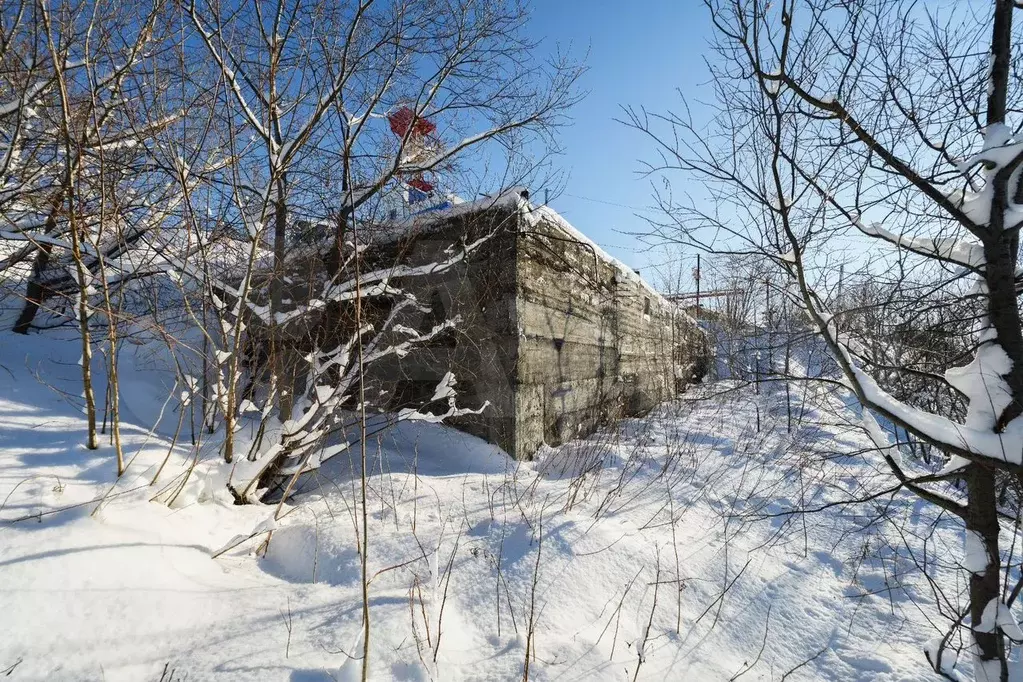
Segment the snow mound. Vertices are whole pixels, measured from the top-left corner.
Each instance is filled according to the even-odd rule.
[[[568,443],[557,448],[544,447],[537,453],[535,466],[539,474],[548,480],[573,479],[585,475],[598,473],[606,468],[618,467],[621,463],[621,459],[610,445],[591,440]]]
[[[264,571],[283,580],[294,583],[323,583],[335,586],[348,586],[356,584],[360,578],[359,554],[353,545],[340,542],[337,536],[329,533],[321,533],[315,524],[301,523],[286,526],[274,532],[266,554],[260,565]]]

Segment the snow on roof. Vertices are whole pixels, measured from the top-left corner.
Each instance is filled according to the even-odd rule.
[[[645,289],[652,295],[667,302],[663,295],[639,275],[635,270],[605,251],[596,243],[575,227],[553,209],[546,205],[534,206],[525,201],[525,216],[531,227],[534,227],[542,221],[548,221],[570,236],[573,239],[591,248],[598,258],[614,268],[620,275]]]
[[[414,232],[427,232],[431,229],[441,227],[453,219],[474,213],[497,209],[520,212],[527,224],[532,228],[544,221],[560,230],[573,240],[591,248],[598,259],[615,269],[621,278],[635,283],[664,305],[674,307],[680,314],[696,324],[695,320],[678,305],[668,299],[630,267],[607,252],[548,205],[532,205],[528,199],[528,190],[520,185],[496,194],[483,196],[473,201],[466,201],[453,195],[447,196],[447,206],[426,211],[394,221],[375,222],[365,236],[370,242],[383,243],[399,239]],[[314,248],[306,246],[299,248]]]
[[[608,253],[549,206],[543,205],[535,206],[528,201],[528,189],[517,185],[497,195],[489,195],[475,201],[460,203],[447,208],[413,216],[402,222],[402,226],[422,228],[443,223],[450,219],[470,213],[495,208],[518,209],[531,227],[536,227],[542,220],[551,223],[574,240],[592,249],[598,259],[613,267],[622,277],[637,284],[663,303],[677,308],[682,315],[693,319],[678,306],[666,298],[632,268]]]
[[[486,195],[473,201],[466,201],[454,195],[449,195],[446,199],[447,206],[443,208],[427,209],[421,212],[386,224],[387,228],[386,234],[395,237],[399,237],[409,233],[413,229],[421,230],[440,225],[454,218],[495,208],[514,209],[518,207],[518,202],[522,200],[522,193],[528,191],[521,187],[514,187],[495,195]]]

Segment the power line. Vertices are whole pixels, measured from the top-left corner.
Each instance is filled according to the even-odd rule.
[[[661,209],[649,207],[640,207],[604,200],[563,192],[562,195],[586,201],[623,208],[635,211],[646,212],[661,212]]]

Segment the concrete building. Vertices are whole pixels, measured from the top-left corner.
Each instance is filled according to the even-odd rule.
[[[600,425],[623,416],[638,415],[671,398],[704,373],[708,360],[707,342],[693,320],[624,265],[609,256],[549,208],[530,205],[526,193],[518,189],[495,199],[457,206],[442,213],[418,217],[396,240],[383,240],[373,248],[380,263],[426,264],[452,254],[453,245],[484,241],[468,258],[441,274],[417,277],[415,282],[393,282],[414,292],[426,308],[402,323],[426,331],[443,320],[458,316],[458,327],[404,357],[374,365],[367,379],[382,409],[429,405],[438,381],[451,371],[457,380],[458,404],[467,407],[488,406],[478,415],[459,417],[452,425],[496,443],[516,458],[530,459],[543,443],[554,445],[591,433]]]

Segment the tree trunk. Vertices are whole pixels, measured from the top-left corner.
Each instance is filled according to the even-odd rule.
[[[277,201],[274,210],[274,266],[273,277],[270,281],[270,367],[277,382],[278,398],[278,416],[282,423],[290,419],[295,399],[295,366],[283,326],[277,322],[277,314],[283,311],[284,297],[285,260],[287,254],[288,214],[286,203],[287,199],[287,179],[283,174],[277,182]]]
[[[32,273],[27,283],[24,306],[12,329],[14,333],[27,334],[46,296],[46,288],[43,284],[41,278],[49,263],[53,246],[47,243],[39,245],[33,264]]]
[[[1012,395],[1012,401],[997,418],[994,429],[1001,433],[1010,421],[1023,414],[1023,334],[1015,288],[1015,273],[1019,240],[1017,231],[1006,232],[1004,211],[1009,205],[1009,196],[1021,194],[1021,187],[1009,188],[1009,177],[998,177],[992,178],[994,192],[989,235],[984,244],[985,265],[984,278],[988,288],[988,318],[997,335],[997,342],[1012,361],[1012,367],[1004,379]],[[986,555],[985,571],[970,574],[970,606],[973,634],[976,644],[975,677],[978,682],[1008,682],[1008,672],[1004,637],[996,625],[991,632],[977,632],[987,605],[994,600],[1001,600],[998,501],[995,470],[976,464],[968,466],[966,478],[968,501],[965,528],[981,537]],[[992,28],[990,69],[986,118],[988,126],[1005,123],[1012,44],[1012,17],[1016,0],[995,0]]]
[[[978,682],[1005,682],[1009,679],[1005,656],[1004,639],[997,627],[991,632],[979,632],[976,628],[981,622],[986,607],[993,600],[1000,600],[1000,567],[996,483],[994,470],[973,463],[968,468],[966,475],[967,489],[970,501],[966,519],[966,531],[976,533],[982,540],[987,556],[987,565],[982,573],[971,573],[969,581],[971,626],[977,647],[975,677]]]
[[[994,429],[1000,432],[1015,418],[1023,414],[1023,333],[1020,322],[1020,314],[1015,289],[1015,259],[1012,250],[1013,239],[1002,230],[988,238],[984,250],[986,263],[984,277],[988,290],[988,319],[997,334],[997,343],[1013,361],[1012,368],[1004,378],[1014,399],[999,417]]]
[[[73,257],[78,279],[78,317],[82,348],[82,364],[83,396],[85,403],[87,422],[87,449],[94,450],[98,448],[96,425],[96,411],[91,369],[92,353],[91,345],[90,314],[88,296],[88,272],[83,263],[79,236],[73,214],[70,221],[70,231]],[[72,205],[71,210],[76,210]]]
[[[47,242],[43,242],[38,244],[31,275],[26,286],[25,304],[12,329],[15,333],[27,334],[42,304],[49,293],[46,286],[42,282],[42,277],[48,267],[52,255],[53,245]],[[55,233],[57,224],[57,217],[68,189],[68,182],[64,182],[50,203],[50,210],[44,226],[44,234],[48,236]]]

